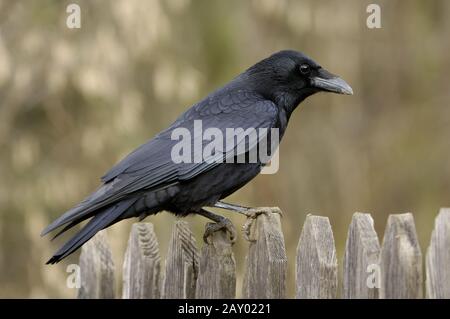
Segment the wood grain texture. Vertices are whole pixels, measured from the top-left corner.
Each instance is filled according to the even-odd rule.
[[[312,299],[319,298],[337,298],[337,286],[338,282],[337,271],[337,260],[334,240],[331,226],[327,217],[308,215],[305,221],[297,248],[296,271],[296,297]]]
[[[153,299],[160,298],[161,284],[161,260],[158,243],[152,223],[134,223],[132,227],[125,256],[123,268],[123,284],[122,299]]]
[[[106,299],[115,297],[115,286],[114,273],[115,267],[112,258],[111,248],[110,247],[105,230],[99,232],[90,240],[82,246],[81,252],[79,260],[81,285],[78,291],[78,299]]]
[[[174,224],[165,265],[165,272],[164,289],[163,297],[171,299],[177,298],[180,299],[188,299],[195,298],[196,284],[198,269],[198,261],[199,257],[195,239],[191,231],[187,222],[183,221],[178,221]]]
[[[280,221],[281,211],[277,208],[264,208],[265,214],[258,215],[250,230],[250,238],[255,241],[250,242],[248,254],[246,257],[246,264],[242,294],[244,298],[286,298],[287,259],[283,234]]]
[[[450,208],[442,208],[439,213],[435,221],[435,226],[431,238],[430,244],[428,248],[426,259],[426,284],[427,298],[431,298],[450,299]]]
[[[354,213],[348,232],[343,264],[343,298],[350,299],[379,299],[379,293],[379,270],[378,266],[379,262],[380,246],[378,237],[375,231],[372,218],[370,214],[358,213]],[[377,276],[374,282],[367,283],[371,280],[373,276]]]
[[[236,265],[232,249],[232,244],[226,231],[217,231],[209,237],[210,243],[204,245],[201,251],[199,269],[196,288],[196,298],[217,299],[228,299],[235,298],[236,288]]]
[[[418,241],[413,216],[409,213],[404,214],[398,214],[389,216],[384,236],[380,259],[381,277],[380,298],[393,299],[408,299],[423,298],[423,292],[422,255]]]

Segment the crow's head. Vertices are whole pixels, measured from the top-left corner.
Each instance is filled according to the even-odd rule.
[[[290,50],[285,50],[276,53],[252,66],[243,74],[242,78],[246,82],[259,93],[291,111],[303,100],[307,97],[315,93],[323,91],[344,94],[353,94],[352,88],[341,78],[329,72],[323,68],[317,63],[302,53]]]

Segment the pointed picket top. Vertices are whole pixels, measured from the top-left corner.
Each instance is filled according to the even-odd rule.
[[[296,298],[316,299],[321,298],[336,298],[338,281],[337,272],[338,267],[334,239],[330,223],[327,217],[308,215],[304,224],[297,248],[296,276],[297,284]]]
[[[428,248],[426,259],[426,284],[427,298],[450,299],[450,208],[441,208],[440,212],[435,221],[435,226],[431,238],[430,244]]]
[[[373,220],[370,214],[362,213],[354,213],[348,232],[343,264],[343,298],[350,299],[378,299],[379,295],[379,261],[380,247],[379,240],[374,228]]]
[[[287,259],[284,238],[282,231],[280,218],[281,212],[279,208],[261,208],[262,214],[258,215],[255,222],[253,221],[249,236],[252,240],[249,245],[249,250],[246,259],[246,265],[242,292],[244,298],[274,298],[278,299],[286,297]]]
[[[123,268],[123,288],[122,299],[153,299],[160,298],[161,284],[161,260],[158,243],[152,223],[135,223],[132,227],[125,256]]]
[[[95,235],[92,239],[82,246],[79,260],[80,272],[81,286],[78,292],[78,299],[109,299],[115,297],[115,284],[114,275],[115,267],[113,262],[111,249],[108,240],[106,230],[102,230]]]
[[[174,299],[190,299],[195,298],[196,283],[198,272],[198,264],[199,256],[195,238],[191,231],[187,222],[185,221],[178,220],[174,225],[165,264],[165,274],[163,298]]]
[[[224,230],[213,233],[209,238],[210,243],[205,243],[201,251],[200,258],[199,269],[196,288],[196,298],[201,299],[228,299],[235,298],[236,290],[236,264],[232,249],[232,244],[228,235]]]
[[[380,259],[381,277],[380,298],[393,299],[415,299],[423,297],[422,255],[417,236],[413,216],[410,212],[405,214],[397,214],[389,216],[384,236]]]

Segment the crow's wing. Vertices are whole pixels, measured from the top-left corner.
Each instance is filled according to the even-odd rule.
[[[223,132],[228,128],[242,128],[244,131],[249,128],[272,128],[276,122],[278,110],[274,102],[262,98],[258,95],[244,91],[240,91],[219,95],[221,96],[207,99],[195,105],[186,112],[167,129],[148,142],[137,149],[120,162],[102,177],[102,181],[106,183],[115,182],[114,189],[118,189],[120,185],[124,184],[129,193],[137,190],[133,186],[136,181],[138,189],[143,188],[147,189],[157,187],[163,184],[169,184],[175,181],[185,180],[195,176],[187,173],[194,170],[201,173],[211,168],[211,164],[218,165],[218,163],[174,163],[171,157],[171,150],[178,141],[171,139],[172,132],[177,128],[185,128],[191,132],[194,132],[194,121],[201,120],[203,132],[209,128],[216,128]],[[234,148],[225,148],[226,156],[233,154],[236,149],[240,149],[239,144],[245,141],[245,132],[236,136]],[[116,179],[123,180],[127,176],[126,183],[118,183]],[[247,142],[254,145],[257,141],[253,140]],[[233,145],[227,140],[224,145]],[[207,144],[208,140],[202,143]],[[193,144],[199,141],[193,141]]]
[[[278,109],[274,103],[251,93],[240,91],[207,98],[187,111],[168,128],[127,156],[102,177],[103,185],[79,204],[64,214],[47,227],[41,234],[45,234],[69,222],[82,218],[98,209],[122,199],[131,194],[143,190],[163,188],[192,178],[207,171],[221,163],[212,159],[198,163],[174,163],[171,157],[172,148],[178,141],[170,139],[173,129],[184,127],[193,132],[194,120],[202,120],[202,129],[215,128],[225,132],[227,128],[241,128],[245,131],[250,128],[273,128],[277,119]],[[224,148],[224,154],[215,155],[226,157],[236,155],[236,150],[253,148],[258,141],[246,139],[245,132],[235,137],[236,144],[234,148]],[[239,147],[239,143],[247,143],[246,148]]]
[[[273,102],[264,99],[253,93],[245,91],[234,91],[209,97],[190,108],[183,114],[168,128],[159,134],[153,139],[142,145],[117,164],[102,177],[102,181],[106,183],[117,177],[122,173],[140,169],[145,167],[149,170],[161,164],[163,165],[167,163],[174,164],[170,157],[172,147],[178,142],[172,139],[171,135],[174,129],[182,127],[187,129],[192,132],[195,120],[202,120],[203,130],[212,127],[218,128],[224,131],[227,128],[271,127],[277,115],[277,108]]]

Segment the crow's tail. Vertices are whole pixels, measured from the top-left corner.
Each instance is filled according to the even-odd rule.
[[[122,216],[131,205],[133,205],[136,199],[130,199],[128,200],[124,200],[97,213],[79,232],[68,241],[48,260],[46,264],[53,264],[57,263],[74,252],[97,233],[99,231],[121,220]]]

